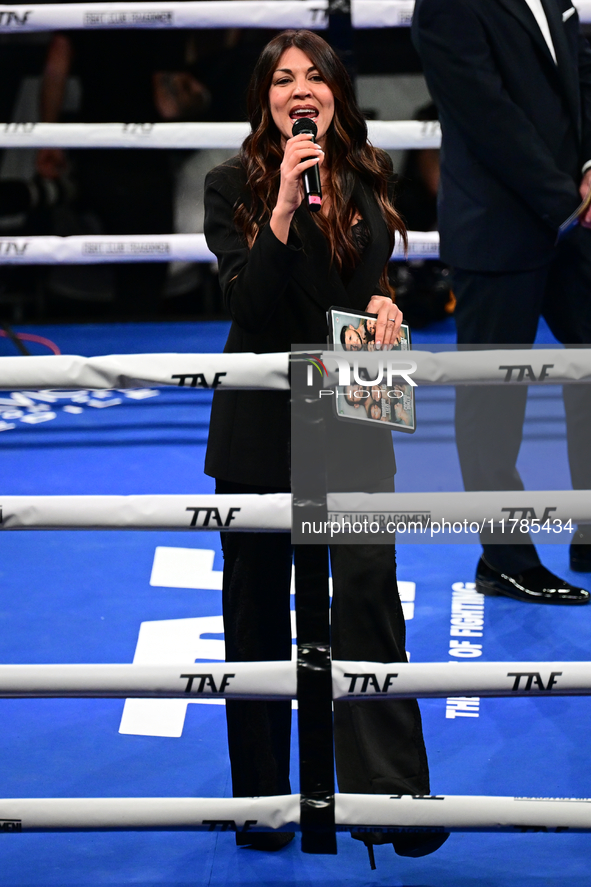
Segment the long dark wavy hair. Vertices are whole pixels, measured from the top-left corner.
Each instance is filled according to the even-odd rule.
[[[392,179],[392,166],[387,154],[368,143],[366,122],[358,106],[350,79],[343,65],[330,45],[315,33],[307,30],[287,30],[273,38],[262,51],[251,78],[248,94],[248,113],[251,129],[241,148],[240,158],[247,174],[251,195],[248,205],[241,203],[235,209],[235,222],[251,247],[263,225],[269,220],[278,196],[282,158],[281,135],[272,118],[269,105],[269,93],[273,75],[285,50],[295,46],[306,54],[332,91],[334,98],[334,116],[326,136],[326,159],[329,165],[328,189],[331,200],[328,214],[316,213],[312,215],[328,241],[332,258],[340,272],[343,268],[352,269],[360,260],[351,233],[351,227],[357,210],[352,199],[355,175],[359,175],[373,190],[389,233],[392,248],[396,231],[407,242],[405,226],[392,203],[388,187]],[[384,291],[394,295],[388,279],[387,265],[380,279]]]

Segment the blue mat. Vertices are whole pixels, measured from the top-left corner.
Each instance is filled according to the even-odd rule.
[[[1,662],[23,663],[147,661],[183,650],[197,660],[222,659],[219,543],[215,534],[181,532],[26,532],[0,535]],[[72,887],[180,885],[384,885],[406,887],[580,887],[588,883],[589,835],[453,835],[437,854],[417,861],[396,857],[390,845],[376,848],[377,872],[370,871],[364,846],[341,834],[336,858],[301,854],[298,841],[274,856],[235,847],[232,834],[137,833],[24,835],[0,834],[0,887]],[[230,796],[223,706],[181,702],[171,709],[156,699],[127,704],[116,700],[0,700],[2,719],[0,797],[159,796]],[[212,481],[202,474],[211,395],[204,391],[147,391],[141,400],[120,392],[85,399],[73,392],[52,402],[31,399],[33,406],[0,394],[0,421],[11,427],[0,432],[3,494],[212,492]],[[421,702],[434,793],[590,798],[591,706],[586,698],[479,700],[462,710],[442,699]],[[449,661],[452,585],[472,582],[478,547],[459,545],[398,545],[411,661]],[[591,611],[529,606],[506,599],[485,599],[485,620],[479,660],[588,660]],[[221,351],[228,325],[188,323],[30,328],[54,340],[65,354]],[[398,441],[399,488],[417,488],[417,467],[423,489],[461,489],[452,431],[453,393],[427,388],[419,393],[419,431]],[[546,387],[531,397],[520,467],[528,488],[547,488],[551,465],[553,487],[569,487],[560,392]],[[566,548],[549,544],[540,550],[547,566],[569,579]],[[451,323],[413,337],[416,346],[454,340]],[[0,339],[0,354],[12,354],[12,345]],[[56,417],[32,422],[22,420],[52,412]],[[552,341],[543,326],[538,341]],[[297,770],[294,766],[293,789],[298,790]]]

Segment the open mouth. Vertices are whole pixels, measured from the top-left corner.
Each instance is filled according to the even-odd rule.
[[[316,119],[319,115],[319,111],[313,107],[310,106],[306,107],[301,107],[292,109],[290,113],[290,118],[294,120],[304,118],[309,118]]]

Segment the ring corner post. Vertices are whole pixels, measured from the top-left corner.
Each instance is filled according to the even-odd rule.
[[[302,544],[296,535],[294,541],[295,601],[298,647],[297,671],[298,733],[299,739],[302,852],[314,854],[336,854],[334,752],[328,578],[328,547],[324,538],[320,544]],[[291,360],[292,410],[292,464],[293,528],[304,513],[321,520],[326,520],[326,477],[324,427],[319,392],[306,385],[308,360],[294,353]]]

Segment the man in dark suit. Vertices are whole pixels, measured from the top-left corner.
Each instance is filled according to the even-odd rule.
[[[591,51],[580,29],[577,13],[570,0],[417,0],[412,28],[428,84],[439,111],[443,136],[439,214],[442,259],[453,267],[452,285],[457,299],[456,315],[459,346],[511,347],[533,344],[541,314],[559,341],[576,347],[591,342],[591,212],[557,245],[557,232],[591,186]],[[466,490],[519,490],[524,488],[516,468],[528,388],[492,386],[486,389],[458,388],[456,402],[456,436]],[[480,538],[485,549],[476,574],[477,590],[529,601],[574,604],[589,603],[589,593],[558,578],[543,567],[528,535],[518,544],[494,544],[499,535]],[[566,385],[564,391],[572,484],[577,489],[591,489],[591,392],[589,386]],[[591,526],[579,525],[570,553],[571,569],[591,572]]]

